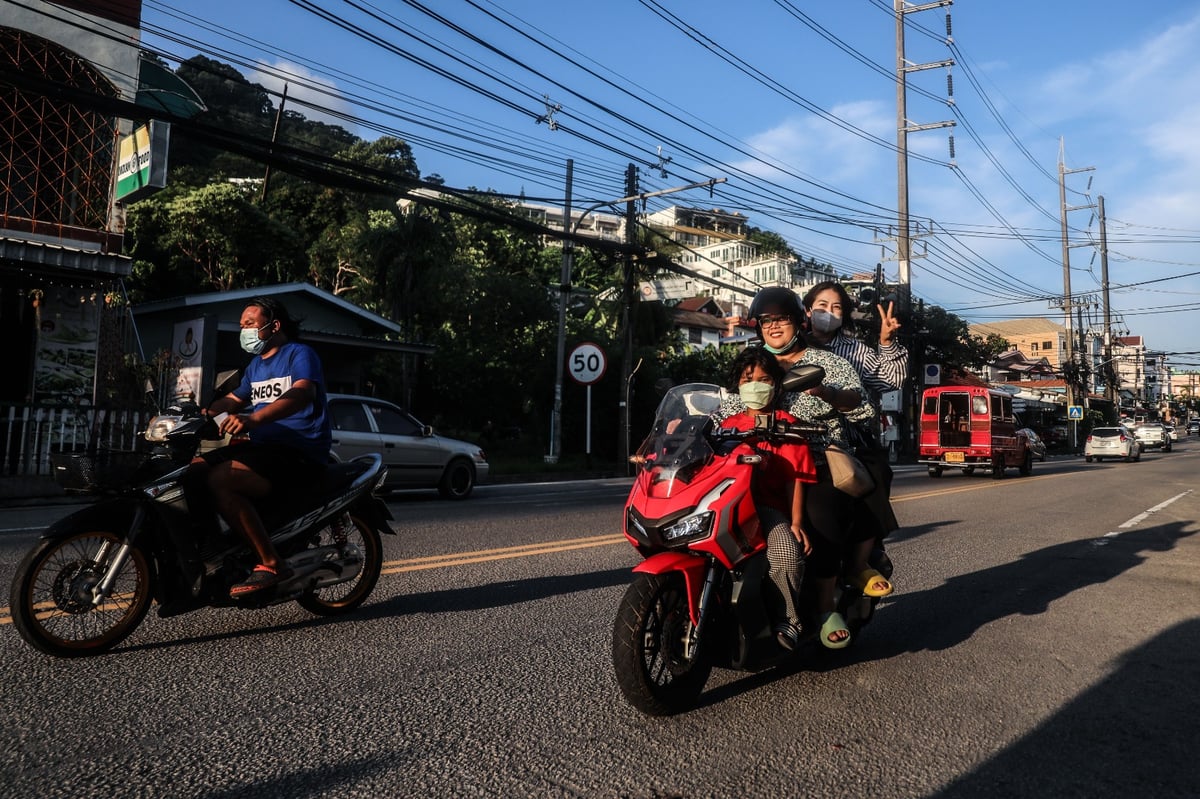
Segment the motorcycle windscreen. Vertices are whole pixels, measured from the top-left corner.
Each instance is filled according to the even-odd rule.
[[[714,453],[704,434],[713,425],[709,416],[690,416],[670,421],[660,433],[651,435],[644,441],[635,458],[642,470],[639,476],[650,496],[669,497],[673,491],[688,485],[712,458]]]
[[[711,415],[719,410],[726,391],[714,384],[692,383],[673,387],[665,394],[656,411],[656,417],[651,431],[631,460],[640,467],[638,478],[648,496],[669,496],[681,486],[686,486],[713,457],[713,451],[706,437],[713,425]]]

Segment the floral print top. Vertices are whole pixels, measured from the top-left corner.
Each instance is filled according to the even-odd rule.
[[[843,418],[856,423],[874,420],[876,413],[857,372],[849,361],[828,351],[809,346],[794,366],[801,364],[815,364],[826,370],[823,385],[839,389],[851,389],[857,391],[862,399],[858,407],[848,412],[839,412],[823,399],[803,392],[786,394],[779,407],[787,411],[801,421],[826,423],[829,434],[823,438],[814,438],[809,443],[821,446],[833,442],[846,447]],[[733,393],[726,398],[713,416],[718,422],[746,409],[737,393]]]

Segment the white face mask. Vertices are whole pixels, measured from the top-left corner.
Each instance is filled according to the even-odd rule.
[[[744,405],[749,409],[758,410],[765,408],[770,404],[774,394],[774,386],[768,383],[755,381],[740,384],[738,388],[739,395]]]
[[[842,319],[826,310],[820,309],[812,311],[810,320],[812,328],[815,332],[822,333],[831,333],[839,329],[842,324]]]
[[[272,323],[268,323],[260,328],[243,328],[240,332],[240,344],[242,349],[248,353],[254,355],[258,355],[262,353],[266,346],[268,340],[260,339],[259,332],[267,327]]]

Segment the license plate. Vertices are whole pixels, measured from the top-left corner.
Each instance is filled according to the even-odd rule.
[[[963,463],[965,460],[964,453],[955,451],[946,452],[944,457],[946,462],[951,463]]]

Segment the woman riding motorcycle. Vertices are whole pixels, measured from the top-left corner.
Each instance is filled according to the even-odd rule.
[[[837,579],[842,571],[843,558],[851,562],[851,582],[869,596],[884,596],[893,592],[892,584],[868,564],[874,545],[876,529],[854,524],[854,518],[861,512],[862,502],[836,489],[823,455],[824,445],[832,442],[847,446],[844,421],[859,422],[871,419],[875,413],[854,367],[843,358],[826,351],[809,347],[801,329],[806,314],[796,294],[787,288],[773,287],[760,291],[753,300],[748,314],[755,320],[763,348],[774,355],[785,370],[802,363],[819,364],[826,372],[822,386],[786,396],[780,406],[801,421],[822,422],[829,428],[827,438],[810,440],[817,463],[818,482],[805,491],[804,529],[816,537],[806,574],[815,581],[821,627],[820,642],[831,649],[847,646],[851,634],[841,614],[836,612],[835,594]],[[723,403],[717,415],[722,418],[744,410],[740,397],[732,396]]]

